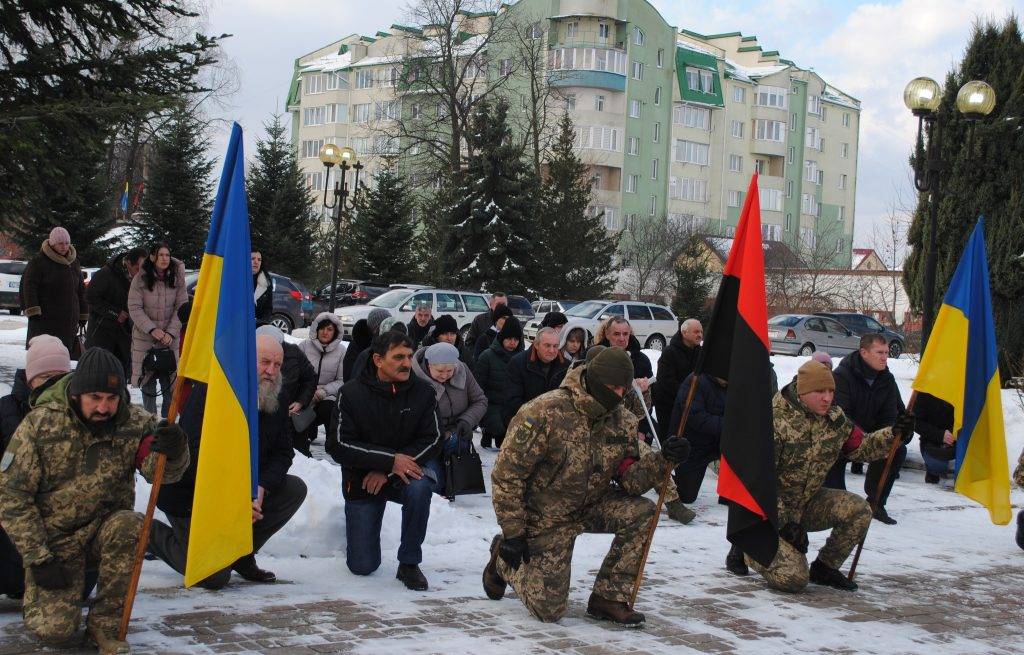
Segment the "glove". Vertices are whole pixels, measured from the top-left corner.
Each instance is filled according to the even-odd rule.
[[[503,538],[499,550],[499,555],[512,570],[517,570],[522,562],[529,563],[531,558],[528,545],[525,538],[521,537],[518,537],[509,539]]]
[[[181,456],[187,450],[187,440],[185,432],[176,424],[170,424],[166,419],[162,419],[158,424],[154,434],[154,439],[151,446],[152,450],[164,454],[169,459],[175,459]]]
[[[461,441],[471,441],[474,433],[474,428],[465,421],[458,421],[456,428],[456,433]]]
[[[62,562],[55,558],[51,558],[41,563],[32,565],[31,568],[35,583],[41,587],[48,590],[59,590],[64,589],[70,586],[72,582],[70,574]]]
[[[897,417],[893,426],[893,432],[901,438],[904,444],[909,442],[913,436],[916,423],[916,417],[911,411],[903,411]]]
[[[691,446],[688,439],[676,435],[669,438],[663,442],[661,451],[663,458],[674,464],[679,464],[686,461],[691,451]]]
[[[779,536],[803,554],[807,553],[809,545],[807,533],[803,526],[795,522],[788,522],[779,532]]]

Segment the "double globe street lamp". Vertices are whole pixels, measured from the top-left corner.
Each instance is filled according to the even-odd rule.
[[[319,150],[319,158],[325,167],[323,207],[330,212],[334,226],[334,239],[332,251],[332,271],[328,310],[333,313],[335,309],[339,260],[341,218],[342,212],[349,214],[355,207],[360,191],[359,182],[360,172],[364,166],[358,161],[356,150],[328,143]],[[334,166],[338,166],[341,175],[336,175],[332,193],[328,196],[331,189],[329,184],[331,171]],[[354,190],[351,194],[351,199],[346,177],[350,169],[354,170]]]
[[[919,192],[929,194],[928,240],[925,264],[923,297],[922,352],[928,340],[934,321],[934,311],[937,251],[936,246],[937,212],[942,199],[942,175],[948,164],[942,158],[941,149],[944,120],[949,117],[939,110],[942,97],[942,89],[936,81],[926,77],[918,77],[908,83],[904,91],[904,103],[918,119],[917,135],[914,160],[914,176],[915,186]],[[989,115],[995,107],[997,97],[994,90],[987,82],[975,80],[968,82],[961,87],[956,97],[956,108],[969,122],[969,148],[973,147],[974,124]]]

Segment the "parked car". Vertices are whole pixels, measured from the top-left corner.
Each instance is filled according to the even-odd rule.
[[[800,314],[785,314],[772,317],[768,322],[768,331],[772,354],[779,354],[808,356],[817,351],[823,351],[834,357],[841,356],[858,349],[860,337],[835,320],[824,316]]]
[[[286,333],[290,333],[293,329],[306,326],[308,322],[303,310],[304,295],[302,290],[289,278],[278,274],[270,273],[273,290],[273,311],[271,323]],[[186,273],[186,289],[190,299],[194,296],[199,273]]]
[[[21,277],[28,262],[12,260],[0,260],[0,308],[7,309],[13,315],[20,314],[22,310],[20,301],[19,292]]]
[[[870,333],[878,333],[884,336],[889,347],[890,357],[897,358],[904,352],[906,340],[904,335],[886,327],[872,317],[857,313],[826,313],[822,312],[815,315],[833,318],[856,335],[861,336]]]
[[[633,333],[644,348],[660,351],[664,349],[672,335],[678,330],[678,320],[671,310],[664,306],[645,302],[631,301],[587,300],[574,305],[565,312],[570,321],[581,323],[588,330],[587,339],[588,345],[592,342],[598,326],[602,322],[613,316],[620,316],[628,319],[633,329]],[[532,340],[536,335],[540,321],[532,321],[524,331],[527,339]]]
[[[514,295],[509,295],[507,303],[513,314],[523,325],[535,318],[535,313],[531,303],[528,299],[522,296]]]
[[[378,308],[386,309],[393,316],[404,322],[411,320],[417,305],[424,302],[432,304],[434,316],[449,314],[455,318],[464,340],[472,321],[478,314],[489,311],[487,297],[482,293],[441,289],[425,289],[421,290],[403,289],[393,289],[375,298],[365,305],[346,307],[339,312],[343,328],[343,338],[349,339],[353,325],[359,320],[366,318],[371,311]]]
[[[579,301],[571,300],[544,300],[532,302],[532,306],[535,312],[535,318],[524,326],[524,334],[526,339],[531,342],[535,337],[538,330],[546,315],[552,312],[560,312],[565,313],[573,307],[579,304]]]
[[[380,282],[351,279],[342,279],[337,281],[335,299],[335,307],[341,307],[364,304],[388,291],[389,287],[386,283]],[[315,300],[326,308],[330,300],[330,284],[327,284],[314,294]]]

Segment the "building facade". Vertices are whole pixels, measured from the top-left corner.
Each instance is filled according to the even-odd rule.
[[[590,166],[593,182],[592,211],[603,214],[608,230],[621,230],[630,220],[670,220],[706,234],[732,236],[752,173],[758,171],[764,239],[784,242],[813,266],[850,267],[854,226],[860,104],[810,70],[761,47],[755,37],[736,33],[704,35],[670,26],[646,0],[521,0],[501,8],[530,25],[546,49],[545,65],[557,104],[569,112],[576,126],[581,158]],[[423,110],[403,80],[403,62],[431,44],[439,26],[393,26],[372,36],[354,34],[297,58],[288,96],[293,141],[312,193],[322,193],[325,172],[316,155],[328,141],[355,148],[371,176],[384,157],[407,152],[388,127],[389,121]],[[477,74],[485,83],[509,74],[505,89],[513,93],[522,82],[497,45]],[[495,14],[464,14],[457,30],[468,38],[486,31]],[[413,173],[414,184],[430,183]]]

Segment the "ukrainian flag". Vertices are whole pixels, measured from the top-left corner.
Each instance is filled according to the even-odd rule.
[[[126,180],[123,193],[121,198],[120,205],[122,212],[127,212],[129,204],[129,184]]]
[[[957,434],[955,466],[955,490],[987,507],[993,523],[1004,525],[1011,520],[1010,485],[1000,393],[1000,385],[983,224],[980,217],[945,295],[913,386],[915,390],[929,393],[950,403],[954,409],[953,435]]]
[[[238,558],[252,552],[252,499],[256,493],[258,457],[257,384],[249,224],[244,176],[244,159],[241,127],[236,123],[233,127],[219,186],[178,373],[208,385],[189,537],[185,583],[188,587],[231,564]]]

